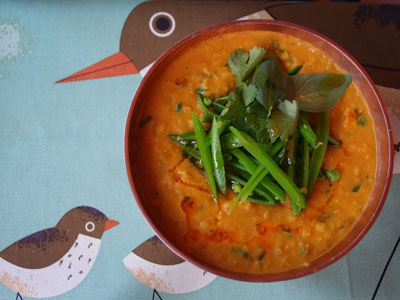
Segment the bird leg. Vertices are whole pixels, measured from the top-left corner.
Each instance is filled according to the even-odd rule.
[[[17,300],[23,300],[22,296],[18,293],[17,292],[16,299]]]

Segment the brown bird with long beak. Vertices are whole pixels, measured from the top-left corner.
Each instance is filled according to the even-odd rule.
[[[60,295],[74,288],[86,277],[93,265],[98,254],[103,233],[109,229],[119,224],[118,222],[107,218],[103,213],[93,207],[81,206],[70,210],[62,217],[55,227],[39,231],[16,242],[0,252],[0,282],[19,295],[35,298],[45,298]]]
[[[400,13],[400,6],[390,5],[374,5],[359,3],[337,3],[333,4],[292,2],[257,1],[149,1],[140,4],[132,10],[127,19],[122,30],[120,41],[120,48],[118,52],[89,67],[58,81],[59,83],[139,73],[143,76],[152,64],[163,52],[180,39],[196,31],[209,26],[238,19],[265,19],[287,21],[311,28],[331,38],[341,45],[357,58],[373,78],[375,83],[400,89],[400,60],[393,60],[400,50],[399,27],[398,21],[394,16]],[[376,39],[378,35],[380,47],[376,47]]]

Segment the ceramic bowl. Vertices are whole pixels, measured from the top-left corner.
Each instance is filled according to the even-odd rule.
[[[388,192],[391,180],[393,164],[393,144],[388,116],[381,98],[375,86],[370,77],[357,61],[347,52],[337,44],[315,31],[298,25],[278,21],[260,20],[248,20],[244,21],[236,21],[212,26],[192,34],[175,44],[160,56],[148,72],[142,81],[133,99],[127,119],[125,137],[125,154],[127,173],[134,197],[143,215],[158,237],[171,249],[178,255],[203,269],[223,277],[245,281],[266,282],[292,279],[311,274],[328,266],[342,257],[358,244],[374,223],[381,210]],[[135,153],[132,144],[133,137],[138,127],[139,115],[138,117],[139,108],[146,99],[142,96],[154,78],[183,51],[199,42],[222,34],[247,30],[272,31],[294,36],[310,43],[323,51],[337,63],[344,71],[352,76],[354,82],[360,89],[372,115],[376,133],[377,155],[377,165],[375,182],[370,199],[358,221],[352,229],[339,243],[317,259],[313,261],[306,267],[302,267],[279,273],[267,274],[256,274],[234,273],[206,263],[199,260],[173,242],[157,223],[155,215],[147,205],[137,182],[144,180],[140,176],[140,171],[132,164]]]

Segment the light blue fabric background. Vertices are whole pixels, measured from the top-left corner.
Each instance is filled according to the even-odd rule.
[[[90,205],[104,212],[108,217],[118,220],[121,224],[104,234],[99,255],[91,272],[78,287],[55,299],[152,299],[152,290],[138,282],[123,265],[122,260],[131,250],[153,235],[135,203],[126,177],[123,148],[125,123],[129,107],[135,91],[141,79],[141,75],[134,75],[55,85],[54,82],[118,51],[120,35],[126,17],[140,1],[66,1],[2,1],[0,7],[0,34],[4,24],[16,27],[21,34],[20,50],[7,57],[0,57],[0,250],[19,239],[38,230],[54,226],[66,211],[80,205]],[[292,281],[273,283],[247,283],[218,278],[203,290],[184,295],[160,294],[166,299],[370,299],[388,257],[400,233],[400,176],[396,174],[385,205],[376,223],[357,247],[337,263],[315,274]],[[400,253],[398,249],[382,283],[377,299],[400,299]],[[0,284],[0,299],[15,299],[15,294]],[[0,51],[5,41],[0,39]]]

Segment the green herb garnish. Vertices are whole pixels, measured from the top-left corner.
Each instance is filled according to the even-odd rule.
[[[322,176],[332,181],[338,180],[340,176],[338,171],[328,169],[321,173],[321,166],[325,155],[328,142],[338,147],[341,143],[329,135],[329,109],[340,100],[351,81],[351,77],[344,74],[297,74],[303,67],[298,65],[288,71],[279,57],[274,53],[268,53],[265,49],[255,46],[248,52],[240,48],[233,52],[227,64],[236,80],[236,86],[228,95],[214,98],[204,96],[205,88],[196,89],[198,105],[202,113],[201,121],[208,124],[209,132],[205,130],[197,116],[193,114],[193,132],[169,135],[172,139],[181,145],[184,157],[190,160],[196,167],[205,172],[213,197],[217,201],[219,192],[226,195],[228,185],[236,195],[228,211],[229,215],[240,200],[262,205],[275,205],[288,199],[295,216],[306,207],[305,195],[310,195],[317,179]],[[309,124],[307,112],[319,112],[316,132]],[[358,124],[364,126],[367,120],[356,107],[355,112]],[[245,259],[249,254],[241,248],[232,248],[233,252],[241,254]],[[284,51],[275,40],[274,45],[280,52]],[[150,116],[138,124],[142,126],[150,120]],[[178,103],[176,107],[178,113],[182,108],[182,103]],[[353,192],[357,192],[360,186],[353,187]],[[301,256],[308,250],[306,245]]]

